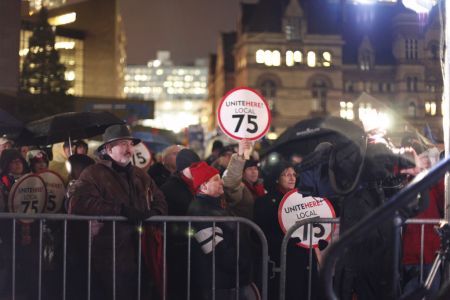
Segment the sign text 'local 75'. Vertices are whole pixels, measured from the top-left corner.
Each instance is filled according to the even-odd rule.
[[[252,89],[241,87],[229,91],[223,98],[218,109],[218,119],[221,129],[230,137],[234,139],[240,140],[242,139],[257,140],[264,136],[268,131],[270,127],[271,119],[270,111],[266,101],[258,92]]]
[[[304,196],[296,189],[286,193],[281,201],[278,210],[278,221],[283,232],[286,233],[289,228],[299,221],[311,218],[335,218],[335,212],[333,207],[328,199],[309,196]],[[323,224],[319,223],[312,223],[312,228],[305,226],[299,227],[292,235],[293,238],[297,238],[299,241],[298,246],[306,248],[312,247],[317,248],[320,240],[330,241],[335,225],[328,223]]]

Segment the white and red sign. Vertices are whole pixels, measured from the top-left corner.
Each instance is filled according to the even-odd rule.
[[[16,183],[12,186],[8,201],[9,207],[9,212],[20,213],[35,214],[43,212],[46,205],[47,199],[47,191],[44,182],[42,178],[35,174],[27,174],[19,179]],[[30,223],[35,220],[29,219],[21,220],[21,222],[26,223]]]
[[[45,213],[56,213],[60,212],[64,202],[65,195],[65,191],[66,191],[64,182],[60,175],[52,171],[47,171],[38,174],[43,180],[45,184],[47,191],[47,202],[46,206],[44,210]]]
[[[280,203],[278,211],[278,221],[284,233],[297,222],[310,218],[335,218],[335,212],[333,207],[328,199],[309,196],[305,197],[295,189],[286,194]],[[312,248],[317,248],[319,240],[324,240],[329,241],[335,226],[335,224],[312,223],[312,232],[310,226],[300,226],[292,235],[293,238],[297,238],[301,241],[297,245],[305,248],[309,248],[311,243]]]
[[[246,139],[253,140],[257,140],[264,136],[269,131],[271,120],[271,114],[266,100],[255,90],[248,88],[241,87],[229,91],[222,99],[219,105],[218,112],[218,119],[221,129],[230,137],[237,140]]]
[[[135,145],[134,148],[134,153],[132,159],[132,164],[142,169],[148,168],[151,162],[151,153],[147,146],[142,142],[140,143]]]

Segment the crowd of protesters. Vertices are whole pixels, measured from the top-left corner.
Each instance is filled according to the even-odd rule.
[[[107,128],[95,156],[88,156],[88,145],[83,140],[64,142],[53,154],[40,149],[28,149],[24,154],[14,147],[14,142],[4,137],[0,138],[0,208],[2,212],[10,212],[8,196],[14,183],[23,175],[31,172],[37,174],[51,170],[59,174],[67,186],[65,202],[60,213],[93,216],[124,216],[129,221],[115,223],[96,220],[90,222],[74,221],[68,226],[67,285],[67,299],[85,299],[87,294],[88,250],[91,244],[91,299],[112,299],[114,290],[116,299],[137,299],[139,282],[141,299],[159,299],[166,292],[166,299],[185,299],[189,291],[191,299],[214,299],[260,299],[261,244],[247,227],[225,222],[194,222],[191,233],[186,222],[168,222],[164,237],[160,227],[142,223],[152,216],[236,216],[246,218],[254,222],[261,228],[267,239],[270,259],[276,267],[280,265],[280,250],[284,235],[278,220],[279,205],[285,194],[297,187],[299,179],[308,182],[307,174],[299,174],[302,157],[296,154],[290,160],[278,159],[277,163],[262,172],[258,155],[252,142],[244,139],[233,145],[224,146],[219,140],[214,143],[211,155],[203,161],[193,150],[177,145],[168,146],[161,154],[161,159],[145,170],[132,165],[133,146],[141,141],[133,137],[125,125],[114,125]],[[37,272],[29,272],[39,268],[39,222],[17,222],[16,237],[12,239],[12,221],[1,220],[0,233],[0,297],[11,297],[11,264],[13,239],[16,244],[16,285],[27,287],[16,289],[24,299],[36,299],[38,284]],[[292,239],[287,247],[286,299],[307,299],[309,291],[313,299],[321,299],[318,276],[320,271],[320,250],[315,251],[310,265],[309,249],[298,247]],[[49,242],[46,262],[44,258],[43,299],[61,299],[61,288],[55,288],[61,280],[62,222],[45,222],[44,227],[44,240]],[[403,291],[409,292],[419,285],[419,274],[421,258],[420,225],[406,225],[403,231]],[[371,278],[360,278],[358,271],[349,264],[336,271],[337,277],[342,271],[343,277],[336,283],[344,286],[336,290],[343,299],[377,299],[380,293],[372,288],[383,288],[381,281],[371,286]],[[417,140],[405,139],[401,146],[414,148],[416,167],[401,171],[409,175],[408,180],[434,163],[429,151]],[[420,218],[443,218],[443,181],[430,190],[430,203],[416,216]],[[425,277],[429,271],[439,246],[439,238],[431,225],[426,225],[423,257]],[[279,273],[272,267],[268,273],[276,273],[268,280],[268,299],[279,299]],[[332,144],[326,143],[318,146],[315,151],[326,151]],[[142,267],[137,241],[142,234]],[[439,289],[440,279],[439,275],[432,285],[434,293]],[[319,197],[325,192],[327,186],[316,188]],[[161,248],[165,253],[166,266],[162,266]],[[161,247],[162,239],[166,239],[165,247]],[[162,274],[162,268],[166,269],[166,279]],[[371,192],[369,187],[358,190]],[[191,287],[186,285],[191,277]],[[164,291],[163,279],[167,280]],[[215,255],[214,267],[211,257]]]

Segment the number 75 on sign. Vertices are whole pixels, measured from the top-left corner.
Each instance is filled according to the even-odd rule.
[[[237,140],[246,139],[253,140],[257,140],[264,136],[269,131],[271,120],[271,116],[269,108],[265,99],[256,91],[249,88],[241,87],[229,91],[222,99],[219,105],[217,116],[219,124],[224,133],[230,137]]]

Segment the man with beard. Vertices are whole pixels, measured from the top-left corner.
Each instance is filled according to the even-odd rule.
[[[94,299],[112,299],[113,293],[113,259],[115,258],[115,286],[116,299],[137,299],[138,265],[138,239],[141,229],[138,224],[151,216],[167,214],[167,206],[164,196],[149,176],[141,169],[130,164],[135,146],[140,140],[132,137],[126,125],[113,125],[107,128],[103,136],[103,143],[97,151],[102,155],[102,160],[86,168],[81,174],[73,189],[73,193],[70,198],[70,206],[69,211],[74,214],[106,216],[116,216],[121,215],[127,217],[129,222],[117,222],[115,228],[115,257],[113,255],[113,222],[101,222],[92,233],[92,267],[94,284],[92,285],[98,294],[94,294]],[[148,294],[143,283],[143,295]],[[149,282],[143,279],[142,283]]]

